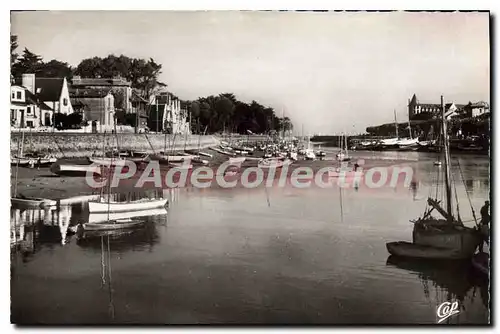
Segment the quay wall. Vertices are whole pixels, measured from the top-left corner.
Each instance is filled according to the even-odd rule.
[[[145,151],[149,153],[163,151],[166,146],[167,150],[177,150],[205,148],[218,145],[219,141],[216,137],[209,135],[176,135],[150,134],[120,133],[117,135],[112,134],[78,133],[25,133],[23,149],[23,153],[31,153],[52,154],[59,158],[65,157],[67,158],[88,157],[94,154],[100,155],[103,151],[103,147],[107,150],[115,149],[118,139],[118,147],[122,150],[126,150]],[[11,138],[10,143],[11,155],[17,155],[19,146],[22,141],[22,133],[11,133]]]

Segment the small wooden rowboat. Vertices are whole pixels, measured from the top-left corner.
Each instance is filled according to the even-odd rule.
[[[128,229],[138,227],[144,224],[144,221],[138,220],[124,219],[120,220],[110,221],[106,223],[87,223],[83,225],[85,231],[96,231],[111,230]]]
[[[226,155],[230,156],[234,156],[236,155],[235,153],[220,149],[215,147],[211,147],[210,149],[214,150],[216,152]]]
[[[160,207],[164,207],[167,203],[169,199],[142,199],[137,201],[125,202],[116,202],[112,201],[108,202],[104,200],[98,201],[89,201],[89,213],[102,212],[117,212],[134,211],[147,210]]]
[[[109,221],[113,221],[133,218],[150,216],[163,215],[167,214],[166,208],[156,208],[154,209],[138,211],[123,212],[107,213],[89,213],[88,223],[100,223]]]
[[[386,244],[387,249],[390,254],[401,257],[442,260],[440,259],[456,260],[465,259],[462,252],[458,252],[453,248],[447,248],[428,246],[420,245],[408,242],[400,241],[398,242],[390,242]]]
[[[91,165],[77,165],[61,164],[57,163],[52,165],[50,169],[52,173],[58,175],[81,176],[86,176],[88,172],[97,175],[101,175],[101,166]]]
[[[291,161],[287,159],[283,160],[279,159],[264,159],[258,162],[258,168],[265,169],[277,168],[281,168],[286,165],[288,165],[292,163]]]
[[[89,161],[94,164],[105,166],[113,166],[122,167],[126,165],[126,159],[120,158],[106,158],[108,157],[102,158],[103,157],[99,158],[89,158]]]
[[[57,201],[44,198],[26,197],[21,197],[17,196],[19,197],[11,197],[11,204],[14,206],[18,207],[35,208],[39,208],[49,206],[53,206],[57,205]]]

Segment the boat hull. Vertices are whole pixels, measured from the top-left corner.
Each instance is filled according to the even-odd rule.
[[[88,173],[92,173],[94,174],[101,175],[101,167],[93,165],[70,165],[56,164],[51,165],[51,172],[57,175],[76,176],[84,176]]]
[[[416,222],[413,232],[413,243],[418,245],[449,249],[455,251],[460,254],[461,258],[471,258],[482,240],[480,233],[474,229],[466,227],[443,225],[429,225],[426,229],[420,224]]]
[[[144,224],[144,222],[142,221],[129,221],[123,222],[117,221],[114,223],[90,223],[84,224],[84,230],[87,231],[104,231],[115,230],[128,229],[138,227]]]
[[[57,201],[43,198],[21,198],[13,197],[15,198],[11,198],[11,203],[13,206],[20,207],[39,208],[49,206],[53,206],[57,205]]]
[[[420,245],[408,242],[398,241],[400,242],[390,242],[386,244],[387,249],[390,254],[396,256],[400,257],[413,258],[425,259],[448,260],[461,260],[466,259],[471,257],[456,249],[450,248],[444,248]]]
[[[136,211],[147,210],[165,206],[169,199],[160,199],[158,200],[153,200],[130,202],[109,202],[111,203],[103,202],[99,202],[89,201],[89,213],[106,212],[117,212]]]

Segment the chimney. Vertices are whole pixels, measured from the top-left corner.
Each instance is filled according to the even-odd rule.
[[[26,87],[30,92],[34,94],[36,93],[35,88],[35,74],[22,74],[22,86]]]

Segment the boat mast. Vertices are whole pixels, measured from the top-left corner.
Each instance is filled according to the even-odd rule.
[[[395,126],[396,134],[396,138],[399,138],[398,131],[398,127],[396,115],[396,110],[394,110],[394,116]]]
[[[449,143],[447,133],[447,126],[446,121],[444,101],[443,96],[441,96],[442,121],[442,131],[444,147],[445,178],[446,188],[446,207],[448,215],[447,219],[450,223],[453,218],[452,215],[451,188],[450,179],[451,181],[450,168]]]
[[[409,133],[410,139],[414,139],[412,137],[411,125],[410,120],[410,116],[408,113],[408,123]]]

